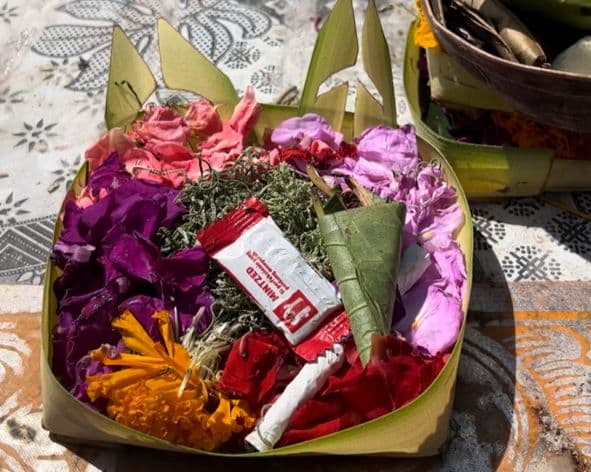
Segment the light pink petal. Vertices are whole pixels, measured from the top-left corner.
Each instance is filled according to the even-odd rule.
[[[237,105],[232,116],[227,123],[227,125],[243,136],[243,141],[253,129],[256,122],[261,111],[261,107],[256,101],[255,96],[254,87],[248,86],[243,97]]]
[[[429,218],[424,222],[429,224],[419,229],[421,238],[423,241],[432,240],[437,241],[437,235],[446,235],[453,238],[462,227],[464,223],[464,213],[458,204],[454,202],[454,204],[444,209],[433,211]]]
[[[460,301],[449,295],[435,285],[431,284],[417,287],[410,292],[408,297],[403,297],[406,314],[404,318],[396,324],[395,329],[399,330],[413,346],[425,349],[432,355],[448,351],[455,343],[461,327],[463,316]]]
[[[373,127],[365,131],[357,140],[357,151],[360,157],[381,163],[386,166],[389,170],[405,174],[415,173],[420,161],[418,154],[414,130],[410,125],[406,125],[398,129],[389,128],[384,126]]]
[[[465,284],[467,277],[464,260],[464,256],[457,242],[449,238],[447,247],[439,247],[433,250],[432,256],[435,266],[441,275],[442,279],[441,285],[447,294],[461,300],[464,293]]]
[[[206,137],[222,130],[222,122],[215,106],[213,106],[207,99],[200,99],[191,103],[184,117],[185,120],[195,134],[199,136]]]

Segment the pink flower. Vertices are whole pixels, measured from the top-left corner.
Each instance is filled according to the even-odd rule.
[[[176,142],[162,141],[151,141],[147,143],[145,148],[151,152],[160,160],[171,163],[171,162],[189,160],[194,158],[192,151],[186,147]]]
[[[142,140],[146,142],[151,141],[167,141],[176,142],[184,145],[190,132],[190,128],[185,121],[177,112],[172,109],[167,107],[151,106],[146,112],[145,116],[140,120],[134,122],[133,129]]]
[[[463,318],[460,300],[451,296],[435,284],[431,283],[423,283],[416,286],[403,298],[406,316],[393,327],[404,335],[411,345],[425,349],[432,355],[436,355],[448,351],[455,343],[460,330]]]
[[[215,106],[213,106],[207,99],[200,99],[191,103],[184,117],[185,120],[196,135],[203,137],[207,137],[222,130],[222,122]]]
[[[224,123],[222,131],[214,134],[201,144],[201,152],[202,156],[209,164],[213,169],[220,170],[230,165],[238,158],[244,147],[244,136]]]
[[[121,156],[135,145],[125,134],[120,128],[113,128],[105,135],[100,138],[89,148],[85,152],[85,158],[88,163],[90,172],[92,172],[106,161],[110,154],[117,152]]]
[[[388,168],[388,170],[405,175],[409,175],[416,171],[420,161],[417,149],[415,132],[413,127],[409,125],[405,125],[398,129],[389,128],[384,126],[378,126],[367,129],[361,136],[357,138],[357,151],[360,158],[379,163]]]
[[[243,97],[237,105],[232,116],[227,122],[228,126],[235,130],[246,138],[250,133],[254,127],[261,111],[261,107],[256,103],[254,89],[252,86],[248,86]]]
[[[126,170],[135,178],[148,180],[162,184],[179,188],[183,186],[187,178],[194,180],[198,180],[201,176],[201,171],[198,160],[191,155],[189,159],[172,161],[160,160],[151,152],[147,149],[139,148],[134,148],[126,153],[123,159]],[[203,165],[204,170],[208,169],[207,164]]]
[[[457,242],[449,237],[445,240],[443,236],[425,243],[425,248],[432,253],[432,257],[435,267],[441,275],[441,280],[437,283],[447,295],[454,297],[459,300],[463,298],[467,276],[465,267],[464,256]]]
[[[168,163],[164,162],[162,165],[163,177],[163,182],[173,186],[173,187],[178,188],[182,187],[187,179],[195,181],[199,180],[202,174],[198,159],[194,158],[190,160],[180,161],[176,161],[172,163]],[[202,167],[204,171],[208,169],[207,164],[202,163]]]
[[[212,135],[200,145],[201,156],[206,160],[213,169],[219,170],[232,164],[240,155],[244,148],[245,143],[248,136],[252,130],[261,110],[255,100],[253,87],[249,86],[244,96],[237,105],[231,118],[222,125],[222,130]]]

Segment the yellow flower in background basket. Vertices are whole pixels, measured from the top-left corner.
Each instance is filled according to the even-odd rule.
[[[157,320],[164,344],[153,341],[130,311],[125,311],[111,325],[121,331],[124,344],[132,353],[122,353],[113,358],[109,357],[105,349],[94,350],[92,357],[107,366],[120,367],[117,371],[87,378],[89,398],[94,401],[100,398],[107,398],[107,415],[123,424],[148,434],[180,444],[209,451],[228,441],[236,433],[252,428],[256,419],[246,410],[244,402],[237,400],[231,400],[213,389],[212,383],[201,379],[195,369],[191,369],[191,360],[184,347],[174,341],[168,313],[164,311],[152,315]]]
[[[420,0],[416,0],[415,4],[415,8],[417,11],[417,25],[415,30],[413,39],[416,46],[424,48],[431,48],[440,49],[440,45],[429,24],[421,5]]]

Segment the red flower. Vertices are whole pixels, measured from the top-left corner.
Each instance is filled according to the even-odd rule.
[[[253,411],[259,411],[266,404],[271,402],[276,395],[280,393],[299,370],[292,351],[282,336],[276,333],[251,332],[245,335],[239,340],[234,343],[225,365],[222,376],[216,388],[224,392],[246,400]]]
[[[349,143],[342,141],[339,148],[337,152],[343,159],[346,157],[356,157],[357,155],[357,149],[355,145],[356,144]]]
[[[294,161],[302,161],[311,164],[320,169],[327,169],[341,162],[347,157],[355,157],[356,153],[356,147],[352,144],[342,142],[337,151],[320,140],[314,140],[307,149],[296,148],[280,149],[279,162]]]
[[[374,337],[372,344],[372,358],[364,370],[357,358],[352,364],[349,360],[338,373],[330,377],[326,387],[314,398],[301,405],[292,417],[288,428],[278,444],[282,446],[322,436],[371,420],[399,408],[414,399],[431,384],[440,371],[444,364],[441,356],[433,357],[426,356],[413,349],[406,341],[392,336]]]

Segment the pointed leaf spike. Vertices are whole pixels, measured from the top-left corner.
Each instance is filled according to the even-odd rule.
[[[204,97],[219,106],[218,110],[222,118],[229,118],[239,99],[231,80],[193,46],[165,20],[161,18],[157,21],[162,75],[165,83],[169,88],[189,91]]]
[[[356,63],[358,52],[358,45],[354,14],[351,0],[338,0],[331,13],[319,32],[308,70],[299,108],[299,115],[311,112],[319,113],[337,130],[341,129],[346,102],[348,85],[344,83],[317,98],[320,86],[330,77],[336,73]]]
[[[389,49],[375,4],[373,0],[369,0],[362,35],[362,58],[365,71],[377,89],[382,99],[382,105],[372,96],[363,85],[357,85],[357,96],[355,110],[355,123],[354,127],[356,135],[371,126],[382,124],[393,127],[397,125],[396,121],[395,98]]]
[[[334,130],[342,130],[348,90],[348,83],[345,82],[318,96],[314,106],[310,111],[318,114],[324,117]]]
[[[361,82],[357,82],[356,91],[354,121],[354,135],[358,136],[366,129],[373,126],[385,124],[392,127],[392,124],[384,119],[384,111],[381,104],[380,104]]]
[[[156,82],[148,66],[129,39],[118,25],[113,28],[112,46],[106,97],[105,114],[105,122],[108,129],[115,127],[123,127],[133,120],[143,105],[156,88]]]

